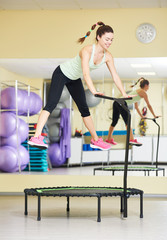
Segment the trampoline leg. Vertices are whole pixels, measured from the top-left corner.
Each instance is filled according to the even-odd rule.
[[[67,197],[67,206],[66,211],[69,212],[70,211],[69,204],[69,197]]]
[[[97,215],[98,213],[97,222],[101,222],[101,197],[98,197],[98,211]]]
[[[156,176],[158,176],[158,170],[156,170]]]
[[[28,215],[27,207],[28,197],[26,192],[25,194],[25,210],[24,214],[27,215]]]
[[[122,195],[120,199],[121,201],[120,200],[121,206],[120,211],[122,214],[124,210],[123,205],[123,199]]]
[[[143,218],[143,193],[141,193],[140,196],[140,218]]]
[[[123,203],[124,201],[124,206],[123,217],[126,218],[127,218],[127,197],[125,195],[123,199],[124,200]]]
[[[41,219],[41,212],[40,214],[41,210],[41,206],[40,195],[38,195],[38,208],[37,221],[40,221]]]

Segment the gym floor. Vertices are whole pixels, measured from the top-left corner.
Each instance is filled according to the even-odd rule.
[[[111,198],[102,198],[101,213],[101,222],[97,223],[97,202],[95,198],[71,198],[70,205],[70,212],[68,217],[66,211],[66,198],[42,197],[41,212],[41,221],[37,221],[37,198],[29,195],[28,202],[28,216],[24,215],[24,195],[6,196],[0,195],[0,239],[5,240],[34,240],[38,239],[43,240],[55,239],[82,240],[88,239],[123,240],[121,239],[128,240],[167,240],[167,197],[159,196],[160,197],[151,196],[153,197],[144,196],[144,219],[139,219],[139,201],[137,197],[131,197],[128,201],[128,217],[126,220],[121,217],[120,213],[119,198],[115,197]]]

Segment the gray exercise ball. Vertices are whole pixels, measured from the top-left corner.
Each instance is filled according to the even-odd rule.
[[[68,90],[66,86],[63,88],[63,89],[59,102],[64,102],[70,98],[70,95]]]
[[[59,102],[56,107],[52,112],[50,116],[55,118],[59,118],[60,117],[61,109],[66,108],[66,105],[64,103],[60,102]]]
[[[101,101],[101,98],[95,97],[88,88],[86,91],[85,89],[86,100],[89,108],[90,107],[94,107],[98,105]]]
[[[52,137],[58,137],[59,136],[60,128],[60,124],[58,123],[56,123],[50,126],[49,127],[49,138]]]
[[[56,137],[51,137],[49,138],[51,143],[52,145],[52,143],[56,143],[60,141],[60,136]]]

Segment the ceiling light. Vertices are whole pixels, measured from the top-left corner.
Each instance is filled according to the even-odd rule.
[[[131,67],[136,68],[151,68],[152,67],[151,64],[131,64],[130,63]]]
[[[143,76],[145,75],[150,76],[148,75],[153,76],[157,74],[154,72],[137,72],[138,75],[143,75]]]

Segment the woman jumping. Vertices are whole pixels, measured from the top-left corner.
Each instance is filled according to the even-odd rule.
[[[103,93],[97,91],[90,76],[90,71],[98,68],[105,63],[109,70],[116,85],[124,97],[128,97],[124,89],[121,81],[116,71],[114,64],[113,58],[111,54],[108,50],[113,40],[114,36],[113,30],[110,26],[106,25],[102,22],[98,22],[91,27],[90,31],[87,32],[85,36],[79,39],[78,42],[82,44],[84,41],[97,26],[99,26],[96,32],[96,44],[86,46],[81,49],[78,55],[74,58],[61,64],[57,67],[53,73],[47,103],[41,112],[38,121],[35,134],[27,143],[33,146],[40,147],[48,148],[47,144],[45,144],[41,135],[42,130],[49,116],[58,103],[65,85],[76,104],[81,114],[84,123],[86,127],[89,131],[92,137],[91,142],[91,147],[96,148],[103,150],[107,150],[111,148],[111,145],[103,141],[102,138],[98,138],[95,129],[89,110],[86,100],[85,94],[81,78],[82,75],[89,89],[94,96],[96,94],[103,95]]]
[[[156,118],[159,116],[156,116],[151,105],[150,104],[147,94],[148,93],[146,93],[149,88],[149,81],[145,79],[142,77],[133,85],[130,87],[134,87],[139,81],[140,83],[140,88],[136,90],[130,92],[129,94],[135,96],[132,100],[126,100],[125,103],[125,107],[134,103],[135,104],[135,108],[140,116],[142,119],[143,117],[143,116],[138,107],[138,100],[139,102],[141,98],[144,98],[145,102],[146,102],[147,106],[155,119]],[[116,125],[118,121],[120,115],[121,115],[127,127],[128,117],[128,113],[115,101],[114,100],[113,107],[113,114],[112,121],[111,125],[109,129],[108,137],[106,140],[106,142],[112,144],[112,145],[116,145],[117,144],[112,137],[113,132]],[[134,139],[133,133],[131,127],[130,129],[130,144],[133,145],[140,146],[143,145],[136,140],[138,139]]]

